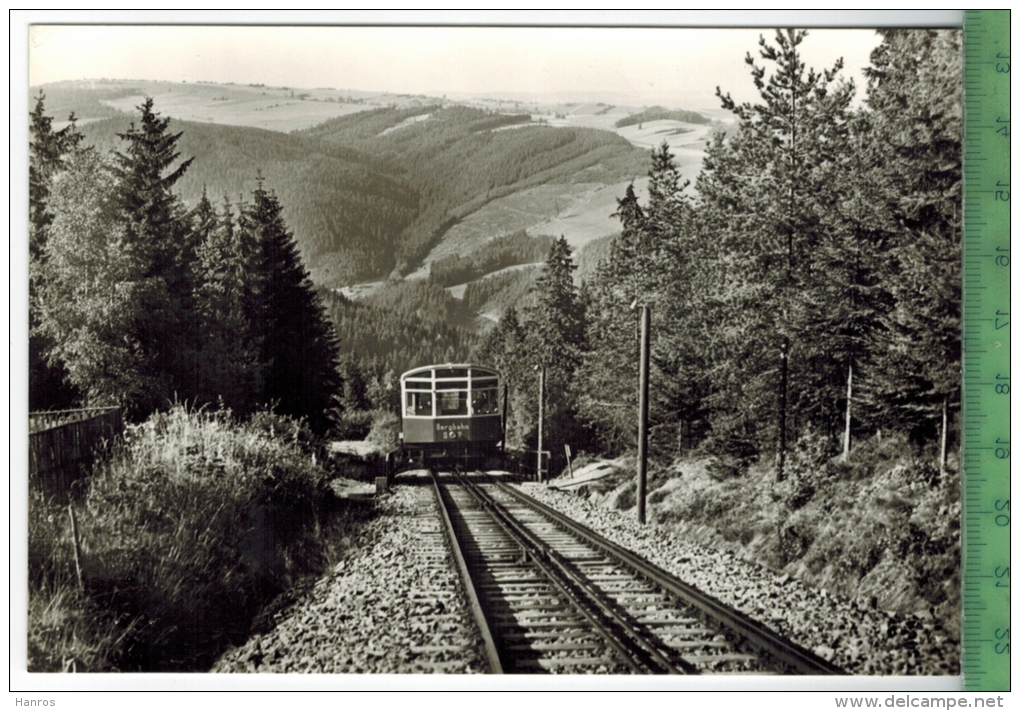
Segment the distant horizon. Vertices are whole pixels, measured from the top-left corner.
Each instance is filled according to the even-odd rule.
[[[550,102],[595,101],[698,110],[717,108],[716,85],[740,103],[758,98],[744,57],[750,52],[757,60],[759,35],[774,44],[775,29],[554,27],[400,27],[32,25],[29,46],[29,88],[65,81],[136,81],[284,86],[305,89],[333,87],[338,90],[454,98],[483,98]],[[810,29],[801,49],[806,67],[829,70],[840,57],[845,61],[841,76],[856,83],[858,102],[864,98],[864,70],[881,38],[874,29]]]
[[[686,96],[677,96],[670,104],[638,92],[561,91],[537,92],[486,91],[470,92],[454,92],[438,90],[412,92],[396,92],[359,87],[306,86],[295,84],[246,83],[198,79],[177,81],[167,79],[85,77],[76,79],[62,79],[42,84],[28,85],[30,95],[46,87],[67,84],[83,85],[109,83],[136,83],[252,87],[261,85],[275,89],[283,88],[305,91],[331,91],[376,97],[424,97],[431,100],[459,102],[482,101],[496,101],[538,105],[564,105],[594,103],[611,103],[616,106],[639,108],[650,108],[658,105],[664,108],[708,112],[723,111],[716,96],[692,92],[685,92]]]

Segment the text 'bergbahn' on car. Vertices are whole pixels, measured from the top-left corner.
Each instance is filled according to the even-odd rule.
[[[404,465],[417,464],[423,467],[444,466],[481,466],[499,456],[503,433],[502,418],[499,405],[500,374],[496,370],[471,364],[447,364],[420,367],[401,375],[401,440],[400,458]]]

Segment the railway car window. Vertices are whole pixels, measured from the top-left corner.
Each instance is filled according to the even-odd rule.
[[[467,415],[467,392],[463,391],[444,391],[437,394],[439,408],[438,415],[442,416]]]
[[[494,388],[485,390],[476,390],[473,392],[472,409],[474,415],[484,415],[496,413],[498,407],[497,392]]]
[[[406,383],[406,390],[431,390],[432,388],[431,381],[412,381],[408,380]]]
[[[409,416],[432,416],[432,392],[408,392],[406,395],[406,403],[405,414]]]
[[[488,388],[495,388],[497,385],[497,379],[494,377],[487,377],[483,378],[475,377],[472,382],[473,388],[477,389]]]
[[[448,381],[444,382],[436,382],[436,390],[465,390],[468,388],[467,381]]]
[[[432,369],[426,369],[424,370],[416,371],[406,374],[406,378],[417,378],[432,379]]]
[[[464,368],[456,368],[452,369],[436,369],[436,378],[464,378],[468,376],[468,370]]]

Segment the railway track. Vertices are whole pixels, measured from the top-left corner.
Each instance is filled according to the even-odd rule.
[[[796,645],[769,629],[521,492],[483,474],[433,473],[432,480],[440,511],[475,619],[481,632],[492,671],[502,673],[709,674],[842,674],[839,668]]]

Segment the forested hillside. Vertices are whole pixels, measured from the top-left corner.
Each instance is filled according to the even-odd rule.
[[[547,404],[543,446],[552,452],[554,475],[563,469],[563,448],[632,458],[636,435],[640,307],[651,309],[650,487],[656,522],[827,587],[872,597],[885,607],[937,615],[948,630],[959,630],[960,510],[962,97],[960,32],[890,30],[873,53],[863,105],[854,106],[855,86],[840,80],[840,64],[819,71],[805,67],[799,51],[807,33],[780,31],[747,60],[760,99],[740,105],[720,90],[719,102],[737,117],[732,129],[716,131],[693,192],[681,182],[670,147],[664,142],[651,154],[649,198],[640,202],[632,189],[618,199],[621,233],[578,289],[566,245],[554,246],[529,308],[509,311],[480,344],[473,357],[501,368],[510,383],[510,443],[535,447],[537,369],[546,369]],[[635,503],[633,466],[627,465],[610,498],[619,509]]]
[[[307,265],[311,266],[317,284],[338,285],[390,272],[395,238],[411,222],[419,206],[418,193],[399,178],[388,177],[390,170],[373,156],[343,146],[326,144],[282,133],[252,128],[171,121],[168,130],[182,133],[179,149],[183,155],[202,156],[176,185],[185,202],[194,206],[205,191],[214,202],[225,197],[235,202],[254,188],[258,172],[274,188]],[[119,142],[118,135],[127,130],[132,118],[122,117],[83,125],[84,141],[103,151],[115,149]]]
[[[614,125],[619,128],[657,120],[671,120],[694,124],[705,124],[710,123],[710,119],[699,113],[694,111],[677,110],[669,109],[659,106],[655,106],[630,115],[616,121]]]
[[[644,153],[610,131],[575,128],[554,128],[536,125],[516,126],[530,121],[529,115],[506,115],[465,107],[428,106],[406,109],[383,109],[337,118],[300,134],[375,155],[418,192],[420,209],[414,220],[396,237],[396,268],[404,274],[419,262],[438,241],[446,229],[487,202],[534,185],[557,181],[570,182],[574,175],[584,170],[586,182],[609,182],[639,175]]]
[[[180,152],[203,157],[180,180],[176,189],[187,204],[196,205],[204,191],[215,202],[225,197],[233,201],[254,188],[256,172],[273,186],[314,280],[320,286],[335,287],[414,269],[448,228],[489,201],[546,182],[572,182],[580,172],[585,182],[618,181],[640,173],[643,152],[609,131],[529,125],[530,115],[507,115],[463,107],[424,106],[407,108],[381,108],[344,116],[307,130],[288,134],[246,127],[171,121],[169,130],[181,133]],[[119,115],[80,126],[86,142],[104,152],[115,148],[133,119]],[[116,113],[79,91],[65,97],[64,104],[96,105],[99,117]]]
[[[31,117],[30,176],[30,400],[33,410],[73,405],[122,407],[129,418],[141,418],[178,400],[196,405],[216,402],[244,416],[272,404],[280,413],[305,418],[320,433],[328,427],[328,414],[339,386],[335,335],[310,282],[278,198],[256,174],[254,187],[234,204],[226,200],[217,207],[204,194],[190,211],[175,189],[197,161],[181,155],[180,138],[147,100],[138,119],[118,135],[117,149],[107,154],[90,145],[74,124],[55,131],[40,94]]]
[[[787,475],[789,453],[806,439],[836,454],[875,434],[901,433],[919,446],[933,447],[941,469],[959,437],[955,414],[960,404],[960,283],[961,117],[959,35],[949,32],[887,32],[872,58],[865,105],[852,107],[856,87],[839,79],[840,64],[821,72],[805,67],[798,51],[805,33],[781,33],[763,46],[752,76],[762,95],[757,103],[737,104],[721,91],[719,101],[738,119],[732,130],[716,132],[694,192],[685,191],[667,143],[651,153],[649,200],[641,204],[632,191],[618,199],[622,231],[574,298],[550,301],[573,311],[550,319],[562,325],[583,318],[584,329],[570,328],[569,366],[561,369],[570,398],[563,407],[585,423],[586,447],[615,452],[632,444],[636,404],[636,306],[647,303],[653,312],[652,429],[657,450],[665,454],[697,448],[736,461],[774,460],[779,481]],[[534,361],[537,348],[511,345],[515,329],[499,327],[479,351],[512,373],[519,353]],[[526,314],[518,314],[524,334],[533,329]]]
[[[518,265],[535,263],[545,260],[554,239],[546,234],[532,237],[522,230],[515,233],[498,237],[484,244],[466,255],[455,254],[445,258],[433,260],[430,265],[430,279],[435,283],[445,287],[474,281],[488,274]]]

